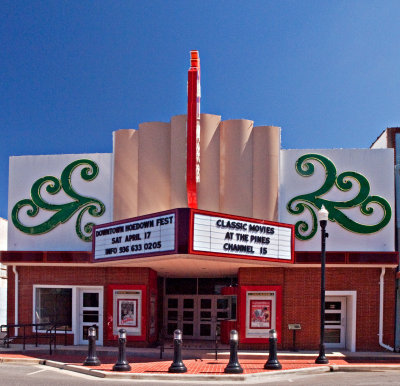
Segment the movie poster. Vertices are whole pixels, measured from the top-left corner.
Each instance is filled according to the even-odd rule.
[[[137,311],[138,299],[118,299],[118,327],[138,327],[138,318]]]
[[[250,300],[250,329],[262,329],[271,328],[271,300]]]

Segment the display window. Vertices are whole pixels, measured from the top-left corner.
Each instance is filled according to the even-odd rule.
[[[278,342],[281,341],[282,300],[282,291],[281,286],[240,286],[240,293],[239,303],[240,313],[239,323],[240,337],[240,342],[247,343],[267,343],[269,340],[269,331],[274,328],[278,334]]]
[[[91,286],[85,287],[77,286],[33,285],[33,323],[45,324],[37,331],[44,332],[50,327],[46,324],[52,324],[57,323],[58,327],[57,333],[64,333],[66,328],[68,333],[74,335],[74,344],[88,344],[88,331],[89,327],[93,326],[97,329],[96,340],[100,346],[103,342],[103,287]]]
[[[35,312],[34,323],[59,323],[67,326],[68,331],[72,331],[72,288],[56,288],[36,287],[34,296]]]

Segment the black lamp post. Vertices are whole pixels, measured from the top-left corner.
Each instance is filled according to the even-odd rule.
[[[315,361],[316,364],[328,364],[329,362],[325,355],[324,332],[325,334],[325,264],[326,258],[325,241],[329,234],[325,231],[328,219],[329,214],[323,204],[321,208],[318,212],[318,217],[321,228],[321,294],[320,317],[320,340],[319,355]]]
[[[239,342],[238,332],[235,330],[231,330],[230,333],[230,357],[228,365],[225,367],[224,372],[227,373],[239,374],[243,373],[243,369],[240,365],[238,359],[238,340]]]
[[[128,362],[126,358],[126,343],[127,337],[126,330],[124,329],[120,329],[119,332],[119,353],[117,362],[114,365],[112,369],[114,371],[130,371],[131,367]]]
[[[96,354],[96,328],[93,326],[88,328],[88,355],[83,364],[85,366],[99,366],[101,363]]]

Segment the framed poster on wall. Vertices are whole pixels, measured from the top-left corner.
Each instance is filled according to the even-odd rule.
[[[117,299],[117,310],[118,320],[117,327],[138,327],[138,299]]]
[[[278,334],[278,343],[281,339],[282,301],[282,291],[281,286],[241,286],[240,289],[239,307],[240,311],[239,327],[240,335],[240,342],[247,343],[267,343],[269,338],[269,333],[270,329],[275,329]]]
[[[123,327],[126,331],[128,341],[136,341],[145,340],[146,335],[147,301],[145,285],[109,285],[107,293],[107,339],[114,340],[118,339],[119,331]]]
[[[260,329],[271,328],[271,300],[250,300],[250,305],[249,309],[250,315],[250,329]]]

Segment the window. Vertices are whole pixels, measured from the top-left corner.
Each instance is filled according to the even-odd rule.
[[[59,323],[68,326],[68,330],[72,329],[72,288],[36,288],[35,295],[35,323]]]

